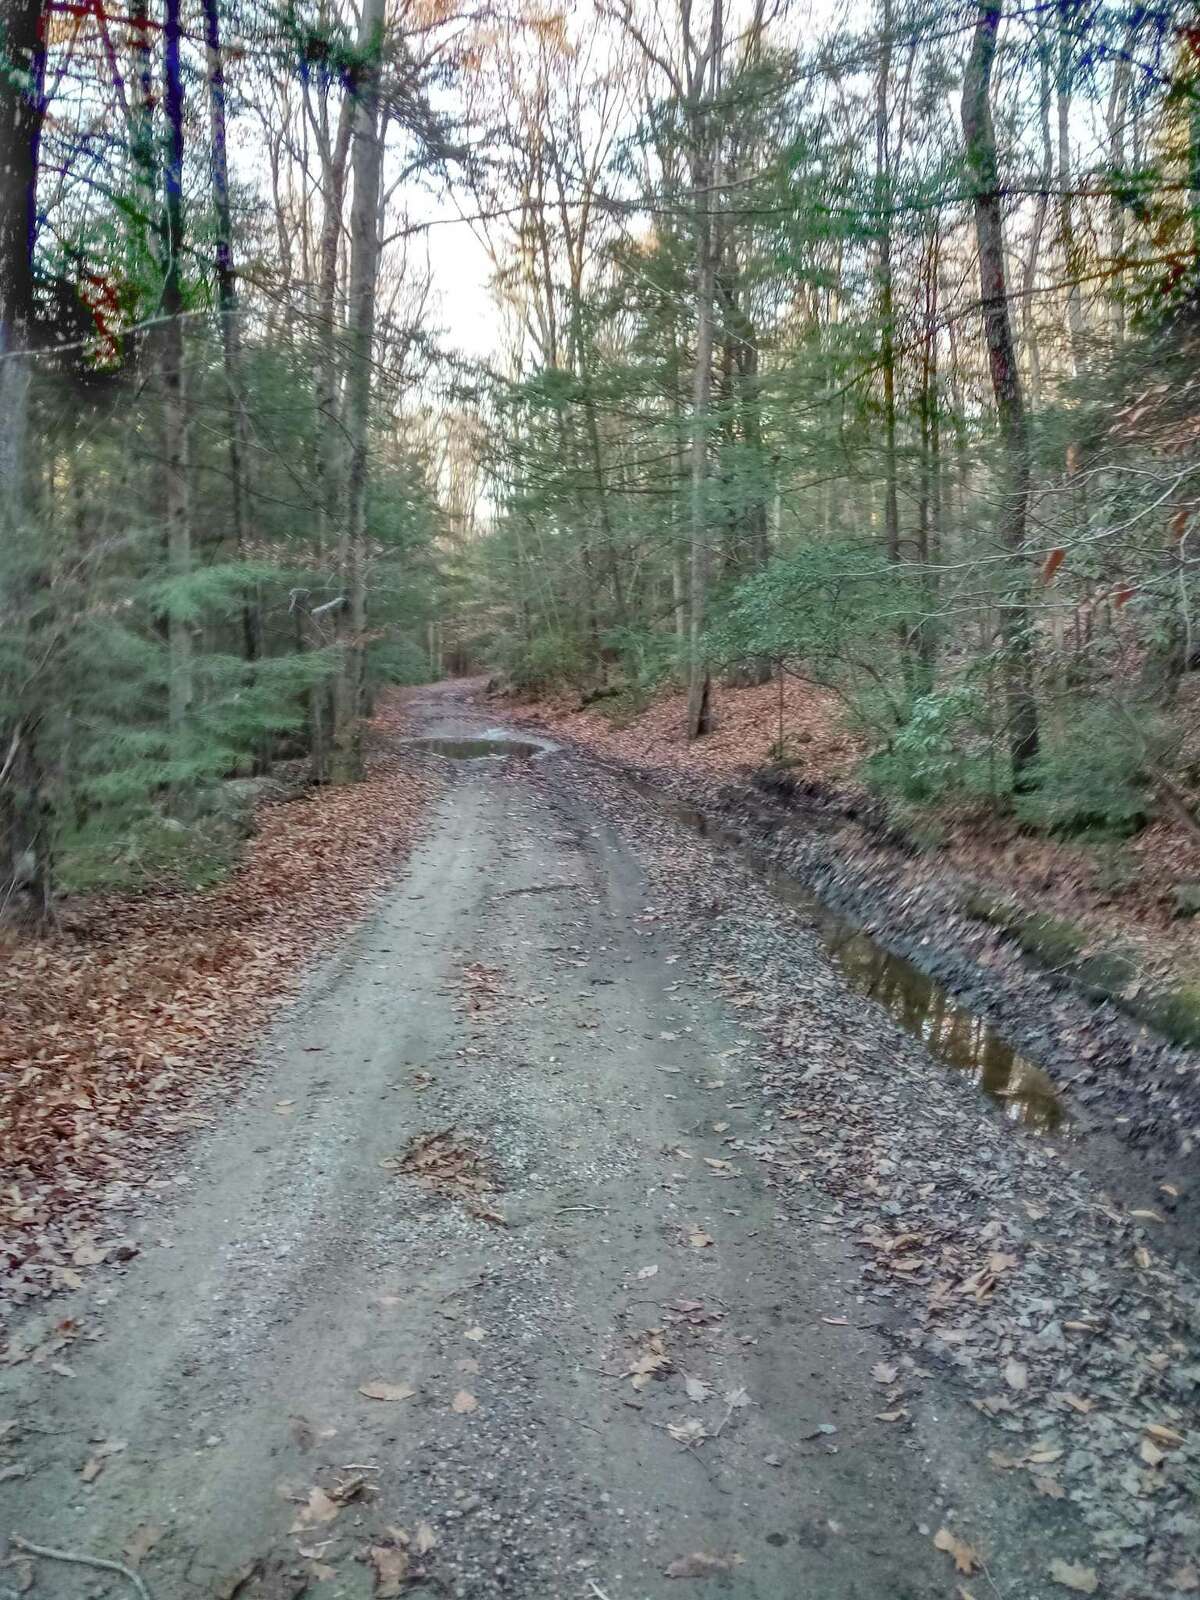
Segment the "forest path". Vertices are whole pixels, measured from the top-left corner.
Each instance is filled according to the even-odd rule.
[[[988,1434],[976,1412],[930,1373],[899,1426],[873,1367],[888,1353],[859,1289],[859,1263],[815,1192],[800,1185],[783,1203],[751,1156],[732,1159],[727,1140],[753,1140],[762,1112],[740,1020],[651,912],[644,872],[619,830],[557,781],[555,755],[460,765],[401,878],[263,1045],[263,1066],[220,1126],[198,1138],[174,1198],[141,1227],[142,1254],[69,1307],[85,1331],[54,1368],[27,1363],[3,1374],[0,1412],[26,1430],[29,1477],[0,1484],[0,1528],[50,1546],[112,1558],[152,1543],[141,1567],[155,1598],[419,1593],[540,1600],[640,1600],[694,1592],[753,1600],[910,1600],[962,1592],[930,1534],[968,1507],[1011,1596],[1045,1594],[1046,1526],[985,1462]],[[41,1560],[33,1567],[35,1597],[133,1593],[113,1574]],[[442,691],[420,702],[428,733],[469,736],[485,726],[466,703]],[[417,1171],[388,1165],[420,1139],[447,1129],[446,1148],[417,1144]],[[377,1382],[410,1397],[376,1400],[360,1391]],[[977,1572],[969,1591],[994,1592]]]

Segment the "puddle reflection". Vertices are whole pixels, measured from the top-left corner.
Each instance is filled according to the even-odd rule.
[[[760,878],[775,897],[801,912],[813,924],[829,955],[853,989],[880,1003],[905,1031],[922,1042],[934,1060],[970,1075],[979,1088],[998,1103],[1011,1123],[1039,1132],[1051,1132],[1064,1126],[1065,1111],[1051,1081],[1042,1070],[1007,1044],[984,1019],[955,1002],[943,987],[909,961],[885,950],[868,933],[835,913],[787,874],[758,865],[751,852],[693,808],[661,798],[648,784],[635,787],[689,827],[733,850]]]

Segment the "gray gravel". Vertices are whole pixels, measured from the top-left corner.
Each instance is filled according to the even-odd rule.
[[[1185,1561],[1194,1525],[1195,1421],[1184,1319],[1195,1310],[1194,1282],[1157,1264],[1136,1221],[1102,1222],[1105,1202],[1044,1143],[1015,1136],[965,1084],[940,1076],[870,1003],[846,992],[814,940],[752,882],[575,755],[461,766],[402,877],[264,1044],[260,1068],[214,1128],[198,1136],[176,1192],[131,1224],[141,1252],[17,1330],[28,1357],[0,1374],[0,1471],[0,1527],[39,1543],[110,1558],[155,1533],[141,1569],[156,1600],[192,1595],[364,1597],[376,1591],[369,1551],[408,1550],[410,1593],[531,1600],[649,1600],[693,1592],[756,1600],[921,1600],[960,1593],[1038,1600],[1068,1593],[1047,1576],[1054,1558],[1096,1566],[1104,1595],[1160,1595]],[[433,1189],[394,1167],[414,1137],[450,1127],[495,1180],[489,1193]],[[121,1579],[95,1570],[18,1559],[0,1583],[54,1597],[133,1593]],[[955,1294],[952,1318],[929,1308],[937,1285],[998,1254],[1015,1258],[979,1298]],[[430,694],[427,731],[470,734],[484,727],[465,705]],[[987,1570],[960,1577],[932,1537],[943,1526],[979,1551]],[[1148,1418],[1182,1434],[1153,1468],[1137,1456]],[[1042,1447],[1064,1495],[1039,1493],[1029,1463],[998,1465]],[[667,1577],[670,1566],[701,1552],[720,1563],[702,1578]],[[412,1398],[384,1403],[357,1393],[369,1381],[412,1386]],[[1009,1361],[1025,1367],[1025,1389],[1006,1385]],[[888,1253],[905,1228],[923,1241]]]

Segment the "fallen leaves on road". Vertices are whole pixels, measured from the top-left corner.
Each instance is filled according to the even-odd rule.
[[[418,1392],[408,1384],[397,1384],[380,1381],[372,1381],[359,1386],[358,1393],[367,1398],[383,1402],[396,1402],[411,1398]]]
[[[478,1407],[478,1400],[470,1391],[460,1390],[455,1395],[451,1403],[451,1409],[457,1414],[468,1414],[474,1412]]]
[[[666,1430],[676,1441],[687,1446],[699,1445],[709,1436],[702,1419],[696,1418],[686,1418],[679,1422],[667,1423]]]
[[[981,1564],[979,1554],[973,1547],[958,1537],[949,1528],[941,1527],[933,1537],[934,1547],[952,1556],[956,1571],[969,1577]]]
[[[637,1355],[622,1375],[630,1377],[634,1388],[640,1390],[646,1387],[652,1378],[664,1376],[672,1370],[674,1365],[666,1350],[662,1329],[648,1329],[633,1338]]]
[[[118,1440],[102,1442],[96,1445],[91,1455],[80,1470],[80,1477],[84,1483],[94,1482],[103,1470],[108,1458],[127,1450],[127,1441]]]
[[[410,1559],[406,1550],[398,1544],[377,1544],[369,1547],[369,1558],[375,1572],[375,1594],[379,1600],[388,1600],[402,1594],[409,1577]]]
[[[1096,1593],[1099,1587],[1099,1580],[1094,1568],[1069,1563],[1057,1557],[1050,1564],[1048,1570],[1049,1576],[1058,1584],[1079,1593],[1090,1594]]]
[[[293,1533],[303,1532],[309,1528],[329,1522],[338,1516],[342,1508],[341,1503],[330,1496],[319,1486],[313,1486],[310,1490],[307,1499],[302,1505],[290,1530]]]
[[[675,1559],[666,1567],[664,1575],[670,1579],[701,1578],[729,1572],[744,1564],[744,1557],[738,1553],[720,1554],[696,1552]]]
[[[454,1124],[434,1132],[414,1137],[401,1155],[389,1158],[382,1163],[385,1168],[416,1179],[439,1193],[475,1195],[493,1191],[497,1186],[478,1148],[468,1138],[456,1137]]]
[[[145,1557],[163,1537],[165,1530],[153,1524],[144,1523],[137,1526],[124,1545],[122,1553],[129,1566],[136,1568]]]

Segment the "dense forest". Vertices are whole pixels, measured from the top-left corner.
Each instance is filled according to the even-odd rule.
[[[865,1],[841,14],[803,6],[610,0],[561,12],[326,0],[144,1],[0,0],[0,781],[6,913],[44,916],[59,889],[123,881],[215,851],[232,802],[280,763],[307,763],[316,782],[353,781],[376,686],[486,668],[522,693],[566,689],[628,713],[666,684],[687,686],[687,736],[704,737],[714,684],[792,676],[834,692],[867,753],[863,776],[883,795],[912,807],[959,796],[1042,830],[1129,830],[1159,811],[1196,835],[1188,676],[1200,659],[1195,627],[1200,228],[1200,35],[1187,8],[1054,0],[1018,7]],[[449,215],[487,267],[496,335],[488,350],[463,348],[427,240]]]

